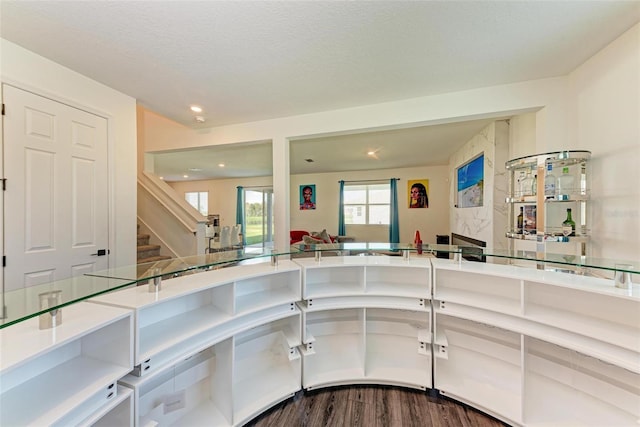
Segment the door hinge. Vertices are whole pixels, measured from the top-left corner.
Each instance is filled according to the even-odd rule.
[[[3,267],[6,267],[6,256],[4,256],[3,255],[2,260]]]
[[[4,117],[5,113],[5,105],[6,104],[2,103],[1,113]]]
[[[5,191],[6,191],[6,183],[7,179],[1,179],[2,183],[2,190]]]

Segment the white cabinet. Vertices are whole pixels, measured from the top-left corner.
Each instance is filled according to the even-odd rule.
[[[128,398],[117,386],[116,382],[133,368],[132,329],[132,311],[123,309],[96,305],[83,302],[62,308],[64,321],[55,328],[40,330],[37,317],[0,330],[0,424],[4,426],[33,425],[69,426],[99,423],[105,417],[117,416],[120,401]]]
[[[405,260],[399,257],[324,257],[320,263],[309,259],[296,260],[303,268],[303,300],[300,304],[303,311],[303,388],[310,389],[335,385],[361,383],[398,385],[422,389],[431,388],[430,264],[427,259]]]
[[[640,417],[640,290],[635,284],[631,291],[615,288],[612,280],[510,266],[434,260],[434,325],[435,387],[445,394],[469,404],[510,423],[528,425],[633,425]]]

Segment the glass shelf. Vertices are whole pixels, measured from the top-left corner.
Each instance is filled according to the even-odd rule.
[[[551,163],[555,168],[580,164],[589,160],[591,156],[591,152],[586,150],[572,150],[568,151],[561,151],[549,152],[515,158],[507,162],[505,166],[507,170],[514,169],[530,169],[532,170],[536,168],[541,158],[546,163]]]
[[[0,319],[0,329],[59,308],[106,293],[143,284],[155,277],[175,277],[235,265],[258,262],[269,262],[272,256],[283,256],[298,255],[304,252],[340,251],[344,255],[399,255],[415,253],[417,250],[414,244],[406,243],[393,244],[385,243],[351,243],[309,245],[305,244],[292,245],[287,251],[275,252],[268,250],[251,248],[165,260],[155,262],[115,268],[63,280],[6,292],[4,296],[6,309],[5,318]],[[607,272],[624,271],[634,274],[640,274],[640,261],[618,260],[527,251],[513,251],[451,245],[424,244],[422,248],[425,254],[447,253],[463,255],[467,252],[490,261],[490,257],[530,261],[540,264],[550,264],[568,266],[575,269],[581,274],[605,277]],[[61,299],[58,305],[40,309],[39,304],[39,294],[54,291],[61,291]],[[170,281],[162,286],[170,286]],[[626,265],[622,270],[620,264]]]

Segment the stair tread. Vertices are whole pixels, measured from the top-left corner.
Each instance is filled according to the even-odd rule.
[[[158,249],[162,247],[160,245],[148,244],[146,245],[141,245],[137,246],[137,251],[140,252],[144,251]]]
[[[162,255],[159,255],[155,256],[145,258],[142,258],[137,260],[137,264],[141,264],[151,262],[159,261],[164,260],[171,259],[171,257],[170,256]]]

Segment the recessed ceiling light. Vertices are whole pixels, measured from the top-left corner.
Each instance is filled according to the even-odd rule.
[[[192,111],[196,113],[201,113],[203,111],[201,107],[196,105],[193,105],[190,107],[191,111]]]
[[[160,176],[159,178],[160,180],[164,180],[164,177]]]
[[[185,174],[184,176],[183,174],[183,178],[188,178],[189,176]]]
[[[374,151],[368,151],[367,154],[369,156],[373,156],[377,153]]]
[[[219,163],[218,166],[222,168],[226,166],[225,165],[224,163]]]

